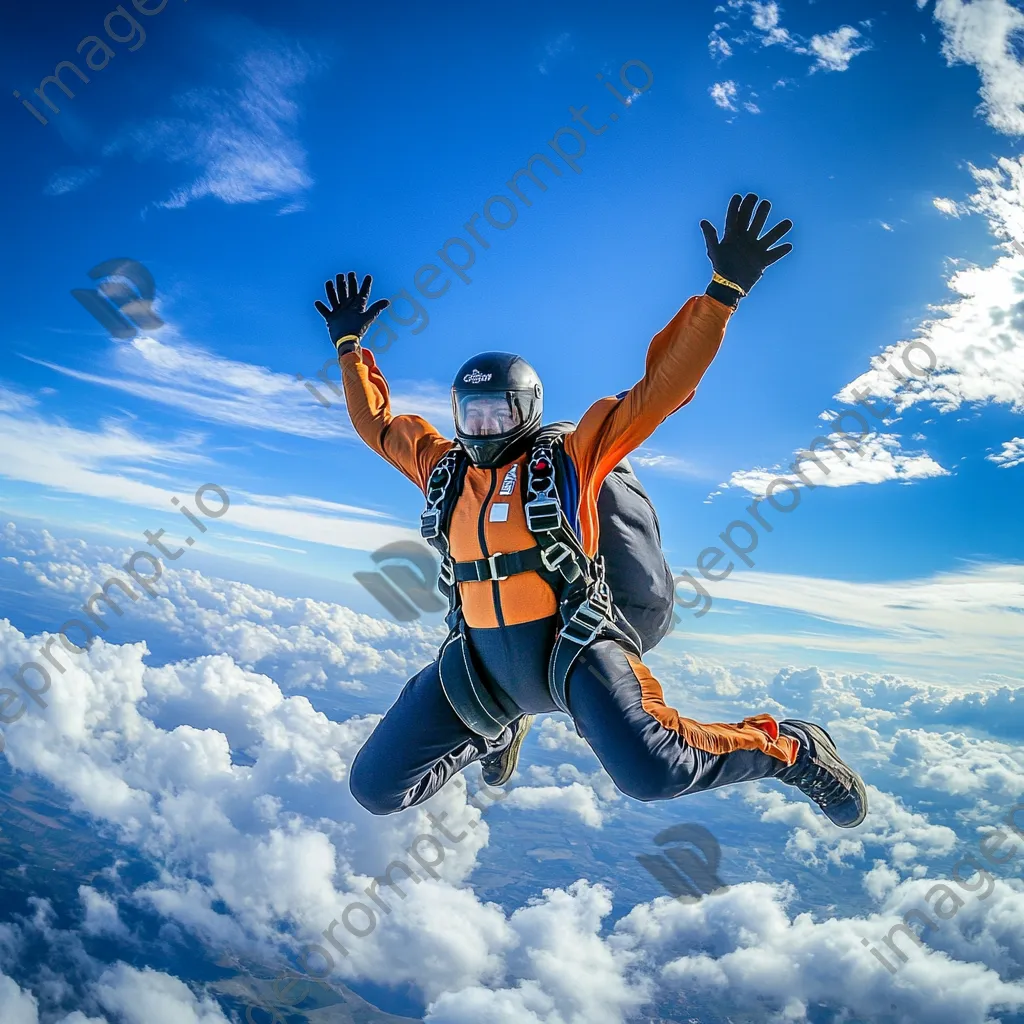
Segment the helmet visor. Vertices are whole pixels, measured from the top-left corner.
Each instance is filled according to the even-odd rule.
[[[523,423],[521,406],[519,402],[512,402],[510,392],[477,393],[455,395],[456,427],[463,435],[476,437],[499,436],[512,432]]]

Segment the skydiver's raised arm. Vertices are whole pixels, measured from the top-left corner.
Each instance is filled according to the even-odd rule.
[[[425,493],[427,481],[435,465],[454,444],[422,417],[415,415],[392,416],[388,385],[371,352],[362,348],[361,340],[374,320],[390,303],[384,298],[367,307],[372,279],[368,274],[358,288],[356,273],[349,272],[347,279],[341,274],[324,285],[329,306],[318,300],[314,305],[326,321],[332,341],[337,349],[348,411],[354,427],[365,443],[411,480]]]
[[[572,457],[580,477],[581,497],[580,513],[585,547],[596,547],[596,498],[602,482],[615,465],[652,434],[662,421],[693,398],[697,386],[721,345],[728,320],[742,296],[746,295],[768,267],[793,249],[789,242],[771,249],[792,227],[792,221],[784,220],[759,239],[772,206],[751,193],[744,198],[734,194],[729,206],[722,240],[707,220],[700,221],[714,273],[704,295],[691,298],[649,344],[644,375],[630,390],[598,400],[584,414],[576,430],[566,437],[566,452]]]

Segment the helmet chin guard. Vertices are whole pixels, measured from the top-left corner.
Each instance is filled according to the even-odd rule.
[[[456,436],[473,464],[482,468],[491,468],[510,463],[527,449],[530,438],[542,423],[543,389],[538,375],[532,366],[521,357],[513,353],[493,351],[478,354],[464,364],[456,375],[452,387],[452,404]]]

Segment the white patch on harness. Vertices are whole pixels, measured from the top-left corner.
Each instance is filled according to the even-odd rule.
[[[513,464],[506,473],[499,491],[499,495],[511,495],[514,491],[517,480],[518,464]]]
[[[509,503],[503,503],[495,502],[490,506],[489,519],[490,522],[505,522],[508,520],[509,508]]]

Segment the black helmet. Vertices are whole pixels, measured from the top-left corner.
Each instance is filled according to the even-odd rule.
[[[503,465],[517,458],[526,448],[529,437],[540,427],[542,416],[542,385],[534,368],[521,357],[513,353],[492,351],[478,354],[464,364],[455,377],[452,388],[452,403],[456,434],[473,464],[487,468]]]

